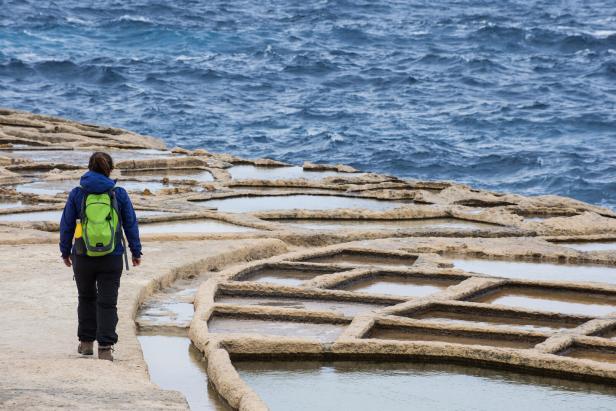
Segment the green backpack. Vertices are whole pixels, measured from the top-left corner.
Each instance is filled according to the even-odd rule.
[[[80,217],[82,229],[82,236],[85,254],[90,257],[99,257],[107,255],[111,253],[115,250],[117,241],[121,240],[124,246],[124,255],[127,263],[127,255],[125,242],[122,230],[121,216],[116,197],[115,188],[108,192],[100,194],[89,193],[82,188],[84,195]]]

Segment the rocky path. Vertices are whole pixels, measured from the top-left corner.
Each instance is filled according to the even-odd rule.
[[[42,409],[59,408],[82,409],[188,409],[185,400],[178,392],[164,391],[150,382],[135,331],[134,314],[138,302],[149,292],[179,275],[191,275],[234,254],[242,248],[240,257],[250,255],[250,244],[242,241],[200,241],[196,242],[175,242],[172,247],[162,243],[145,243],[144,248],[144,265],[123,275],[120,291],[118,331],[120,338],[115,355],[117,359],[113,364],[76,354],[77,295],[71,271],[61,263],[56,245],[17,246],[7,245],[0,247],[0,259],[3,263],[0,272],[0,298],[2,309],[0,325],[3,331],[0,346],[0,409]]]

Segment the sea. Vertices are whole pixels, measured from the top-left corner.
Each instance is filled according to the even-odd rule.
[[[0,0],[0,106],[71,118],[80,121],[117,126],[164,139],[168,145],[230,153],[251,158],[264,157],[300,164],[305,161],[349,164],[359,169],[418,179],[453,180],[486,189],[532,195],[559,194],[616,209],[616,2],[612,0],[405,0],[401,1],[299,0],[129,0]]]

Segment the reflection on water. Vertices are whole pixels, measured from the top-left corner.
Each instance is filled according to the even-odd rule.
[[[242,276],[241,281],[250,281],[268,283],[292,286],[297,286],[304,282],[321,275],[329,274],[333,271],[327,271],[305,270],[290,268],[276,268],[264,267]]]
[[[53,196],[60,193],[70,192],[71,190],[79,185],[76,180],[61,180],[57,181],[39,181],[30,183],[22,184],[16,186],[16,191],[22,193],[27,193],[41,195],[48,195]],[[129,181],[121,180],[117,182],[117,187],[123,187],[126,191],[141,191],[148,189],[151,191],[156,191],[166,187],[174,187],[171,185],[165,185],[159,182],[151,182]]]
[[[603,363],[616,364],[616,350],[611,350],[589,349],[579,347],[575,347],[561,354],[565,356],[574,358],[590,360],[599,362]]]
[[[616,268],[612,268],[604,266],[582,265],[573,265],[542,263],[518,262],[486,260],[476,259],[457,259],[453,261],[455,267],[466,271],[511,278],[556,281],[576,281],[591,282],[616,283]]]
[[[255,229],[228,223],[216,220],[201,219],[199,220],[187,220],[164,222],[144,224],[140,226],[140,233],[145,234],[183,233],[201,233],[205,234],[210,233],[243,232],[255,231]]]
[[[341,208],[370,209],[368,210],[382,211],[408,205],[408,202],[398,201],[387,201],[365,198],[336,196],[314,195],[287,195],[283,196],[256,196],[236,197],[210,200],[198,202],[205,207],[214,207],[223,212],[250,212],[274,210],[287,210],[294,209],[317,210],[329,210]]]
[[[428,279],[416,278],[406,278],[399,276],[376,276],[376,277],[355,281],[341,287],[340,288],[350,291],[355,291],[367,293],[415,297],[423,297],[443,290],[448,287],[457,283],[447,280]]]
[[[289,219],[281,220],[276,220],[276,222],[285,224],[292,227],[319,230],[335,230],[346,229],[369,230],[389,230],[412,229],[436,229],[461,230],[465,231],[494,228],[500,226],[484,223],[474,222],[451,218],[431,218],[429,219],[385,220],[317,220],[305,219],[293,220]]]
[[[163,178],[176,179],[195,180],[201,182],[206,182],[215,181],[212,175],[209,171],[197,169],[158,169],[154,170],[122,170],[120,175],[128,177],[150,177],[161,181]]]
[[[405,341],[419,341],[438,342],[469,345],[476,345],[525,349],[531,348],[542,341],[544,338],[529,338],[525,339],[515,338],[507,338],[491,335],[487,335],[483,337],[472,334],[461,332],[456,333],[444,332],[439,332],[423,329],[419,329],[391,328],[376,326],[369,333],[366,338]]]
[[[524,308],[533,310],[593,316],[603,316],[616,311],[616,297],[580,292],[555,291],[536,289],[509,289],[505,288],[476,298],[478,302],[504,305]]]
[[[50,211],[28,212],[23,213],[7,214],[0,215],[0,221],[15,222],[37,222],[44,221],[59,222],[62,215],[62,210],[54,210]]]
[[[28,205],[26,204],[25,204],[21,201],[0,201],[0,209],[6,209],[17,208],[22,207]]]
[[[586,242],[564,243],[556,243],[557,245],[561,245],[567,247],[580,251],[616,251],[616,241],[609,241],[607,242]]]
[[[303,261],[315,263],[340,264],[367,265],[392,266],[412,266],[418,258],[412,255],[406,256],[400,256],[383,254],[357,251],[345,251],[336,254],[311,257],[306,258]]]
[[[34,222],[47,221],[59,223],[63,212],[62,210],[53,210],[49,211],[45,211],[29,212],[9,214],[0,214],[0,221],[15,222]],[[138,218],[144,217],[155,216],[164,214],[164,212],[156,211],[147,211],[137,210],[136,213]]]
[[[216,299],[216,303],[239,305],[264,306],[290,308],[314,311],[332,311],[343,315],[352,317],[361,313],[385,307],[385,305],[344,301],[309,299],[286,297],[248,296],[224,296]]]
[[[27,159],[38,162],[60,163],[85,167],[88,165],[88,161],[94,150],[15,150],[3,152],[10,157]],[[115,163],[126,160],[147,159],[151,159],[161,157],[168,157],[172,154],[167,151],[163,151],[151,149],[136,149],[134,150],[106,150],[112,157]]]
[[[271,335],[315,339],[324,342],[333,342],[342,332],[345,326],[338,324],[316,323],[293,321],[273,321],[249,318],[239,318],[215,316],[208,323],[208,328],[211,333],[234,334],[250,334]]]
[[[300,178],[314,180],[332,176],[341,177],[350,177],[358,175],[357,173],[342,173],[334,171],[305,171],[301,166],[281,167],[257,167],[250,165],[239,165],[229,168],[228,170],[234,180],[257,179],[275,180],[276,179],[295,179]]]
[[[487,411],[500,410],[616,410],[616,388],[607,386],[493,370],[455,365],[429,364],[406,362],[384,362],[254,361],[238,361],[234,364],[241,376],[265,401],[272,411],[285,410],[311,410],[336,411],[344,409],[363,410],[483,410]]]
[[[148,370],[151,380],[163,389],[180,391],[186,398],[191,410],[208,410],[225,411],[233,409],[218,395],[215,389],[208,382],[205,363],[200,352],[192,345],[189,338],[184,336],[140,335],[138,338],[141,344],[144,357],[148,366]]]
[[[525,318],[520,316],[506,315],[508,316],[483,313],[467,313],[451,311],[437,310],[432,310],[412,316],[422,321],[480,326],[491,328],[506,326],[522,330],[546,332],[562,331],[579,326],[583,320],[576,322],[559,321],[546,319],[534,318]]]

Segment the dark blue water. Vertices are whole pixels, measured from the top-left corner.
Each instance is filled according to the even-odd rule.
[[[0,105],[118,126],[164,138],[171,145],[199,147],[251,157],[266,156],[291,162],[311,161],[348,163],[362,169],[426,179],[452,179],[491,189],[529,194],[557,193],[612,207],[616,206],[616,6],[614,0],[533,1],[529,0],[387,1],[186,1],[78,1],[0,0]]]

